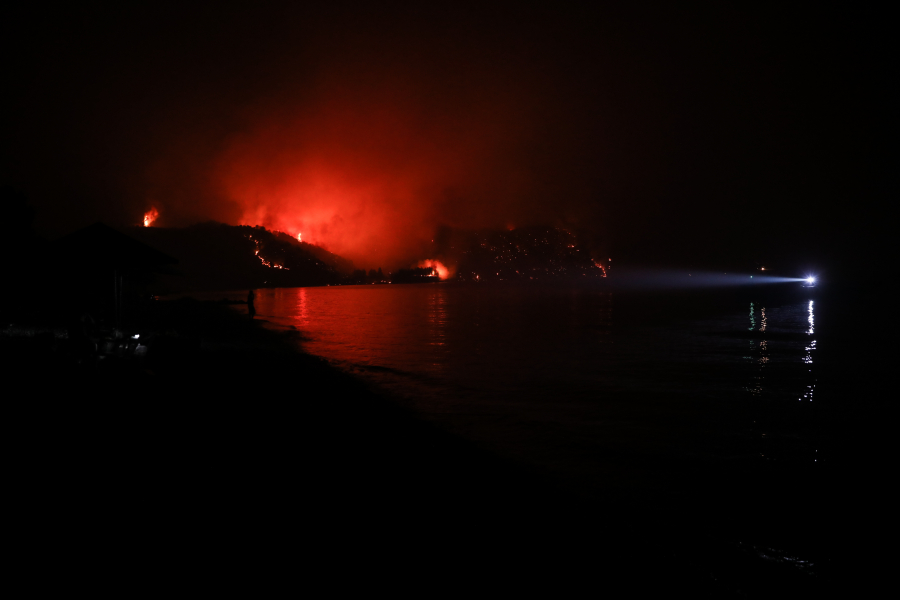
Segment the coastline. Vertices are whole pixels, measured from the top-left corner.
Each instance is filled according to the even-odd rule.
[[[18,426],[14,438],[21,449],[16,473],[26,491],[22,506],[51,516],[42,526],[52,531],[125,525],[134,535],[180,539],[189,531],[201,535],[203,544],[261,536],[268,551],[275,551],[276,541],[287,534],[359,568],[380,568],[395,562],[427,568],[457,564],[464,580],[489,564],[494,577],[543,565],[531,576],[552,578],[567,572],[572,584],[585,578],[605,577],[608,583],[657,589],[681,588],[712,596],[759,592],[776,584],[789,591],[815,589],[824,582],[781,562],[762,560],[754,547],[729,544],[705,529],[689,534],[694,515],[677,516],[686,506],[655,507],[661,497],[635,498],[578,490],[526,465],[500,458],[423,420],[364,383],[297,349],[295,332],[278,332],[220,303],[184,300],[159,303],[149,354],[142,360],[105,360],[88,368],[69,364],[51,340],[4,340],[4,364],[20,376],[41,382],[41,392],[8,408]],[[753,468],[741,467],[730,477],[733,487],[746,486]],[[637,459],[653,470],[672,466],[651,457]],[[384,554],[386,539],[401,541],[401,549]],[[65,490],[65,511],[57,510],[60,490]],[[736,504],[746,508],[755,500],[749,496]],[[708,470],[693,474],[701,482]],[[697,466],[681,465],[682,474]]]

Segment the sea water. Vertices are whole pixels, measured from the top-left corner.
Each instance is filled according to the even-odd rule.
[[[485,286],[441,283],[266,289],[257,290],[256,313],[272,327],[298,330],[302,349],[364,379],[425,418],[492,450],[554,469],[594,470],[597,465],[583,457],[609,445],[658,452],[702,453],[690,438],[728,435],[745,439],[709,452],[787,458],[811,463],[817,460],[815,443],[804,441],[803,407],[812,406],[817,399],[819,338],[818,300],[793,285],[788,293],[746,289],[675,292],[621,292],[599,289],[511,285]],[[780,431],[764,413],[791,410],[792,431]],[[711,410],[728,418],[708,425],[711,429],[700,433],[698,425]],[[766,436],[794,440],[777,447],[764,443]],[[723,421],[732,431],[722,433]]]

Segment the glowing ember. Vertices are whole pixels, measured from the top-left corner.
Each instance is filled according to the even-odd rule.
[[[603,277],[607,277],[607,272],[603,265],[599,262],[597,260],[593,260],[595,266],[599,268],[603,273]]]
[[[430,268],[438,275],[439,279],[444,280],[448,279],[451,274],[449,269],[439,261],[430,259],[419,261],[418,266],[420,268]]]
[[[153,223],[158,217],[159,213],[155,207],[151,207],[151,209],[144,214],[143,221],[143,227],[150,227]]]

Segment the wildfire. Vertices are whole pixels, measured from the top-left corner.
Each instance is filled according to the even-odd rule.
[[[260,242],[256,239],[251,236],[246,236],[253,241],[256,247],[254,254],[261,262],[265,267],[287,270],[291,269],[279,264],[274,264],[270,262],[260,255]]]
[[[599,262],[597,260],[593,260],[595,266],[599,268],[603,273],[603,277],[607,277],[607,272],[603,265]]]
[[[444,280],[448,279],[451,275],[449,269],[439,261],[430,259],[429,259],[418,262],[418,268],[430,268],[438,275],[439,279]]]
[[[302,233],[298,232],[297,236],[297,240],[300,242],[302,242]]]
[[[150,227],[153,223],[158,217],[159,213],[155,207],[151,207],[151,209],[144,214],[143,221],[143,227]]]

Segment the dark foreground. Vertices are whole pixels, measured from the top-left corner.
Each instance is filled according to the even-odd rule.
[[[618,476],[616,486],[568,481],[496,457],[436,428],[317,358],[297,352],[291,336],[268,331],[216,303],[163,302],[143,328],[153,336],[147,358],[78,359],[64,341],[49,337],[2,337],[8,462],[6,481],[17,568],[31,573],[36,586],[64,581],[99,589],[170,589],[184,577],[194,582],[187,589],[291,587],[295,589],[396,589],[429,594],[442,590],[572,590],[586,586],[595,593],[685,592],[704,597],[795,597],[830,592],[838,586],[866,587],[884,571],[876,542],[884,513],[887,472],[881,471],[876,444],[862,444],[859,421],[881,413],[834,413],[822,427],[833,439],[836,428],[847,427],[847,435],[828,446],[831,459],[800,477],[790,465],[635,454],[609,444],[610,470],[635,474],[633,484]],[[622,406],[609,414],[626,428],[661,416]],[[639,473],[666,473],[666,489],[646,489]],[[876,438],[887,428],[882,422],[871,431]]]

